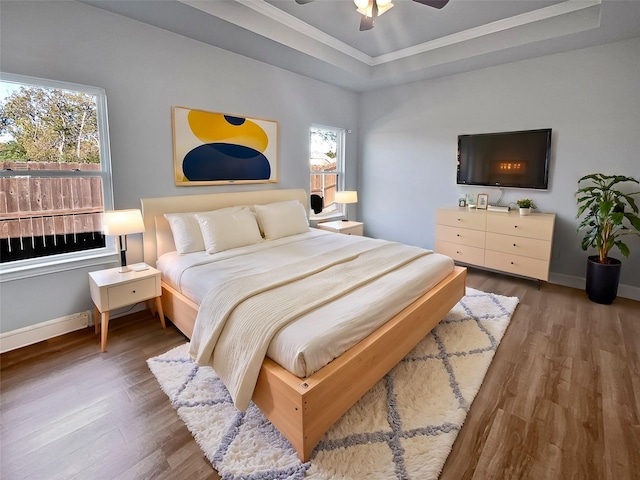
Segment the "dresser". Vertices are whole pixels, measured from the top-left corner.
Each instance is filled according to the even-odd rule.
[[[532,213],[526,216],[520,216],[517,210],[506,212],[494,212],[482,210],[459,208],[441,208],[436,211],[436,233],[435,250],[452,258],[458,262],[516,275],[547,281],[549,276],[553,234],[556,214],[544,213]]]

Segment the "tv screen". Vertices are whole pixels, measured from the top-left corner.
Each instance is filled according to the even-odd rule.
[[[458,135],[458,155],[457,184],[540,189],[547,189],[550,157],[551,135],[551,129],[533,130],[482,134]]]

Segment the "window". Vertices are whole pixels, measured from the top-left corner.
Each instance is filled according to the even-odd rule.
[[[92,254],[112,253],[101,230],[101,213],[113,206],[105,91],[99,88],[3,73],[0,78],[0,271],[7,271],[8,267],[25,268],[41,265],[46,262],[72,260]]]
[[[321,213],[328,213],[341,211],[343,207],[334,203],[335,192],[343,188],[344,184],[344,129],[315,125],[310,128],[310,195],[317,195],[322,198],[324,207]]]

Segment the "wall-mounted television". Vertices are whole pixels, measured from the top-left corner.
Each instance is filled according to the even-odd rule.
[[[551,137],[551,128],[534,130],[480,134],[458,135],[458,144],[457,184],[537,189],[548,189]]]

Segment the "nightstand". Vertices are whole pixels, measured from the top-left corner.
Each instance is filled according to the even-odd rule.
[[[359,222],[351,221],[333,221],[331,222],[327,222],[319,223],[316,228],[337,233],[352,235],[356,235],[363,236],[363,223]]]
[[[107,339],[109,318],[109,312],[117,308],[149,300],[155,298],[156,306],[162,327],[166,329],[161,300],[161,272],[154,268],[150,267],[141,271],[131,271],[120,273],[118,268],[89,272],[91,297],[95,305],[95,332],[98,333],[98,312],[101,312],[101,351],[105,352]]]

